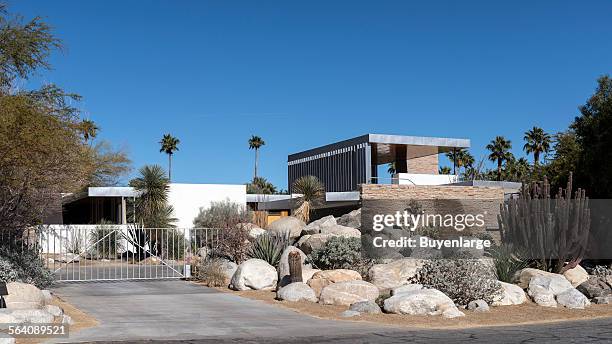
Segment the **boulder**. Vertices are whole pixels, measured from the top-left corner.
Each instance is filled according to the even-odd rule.
[[[577,266],[564,272],[563,275],[572,285],[574,287],[576,287],[581,284],[585,282],[589,279],[589,276],[587,272],[584,268],[579,265],[577,265]]]
[[[276,269],[265,261],[260,259],[249,259],[239,265],[231,280],[230,287],[235,290],[248,290],[252,289],[257,290],[267,290],[274,289],[277,283],[278,277]]]
[[[4,297],[8,309],[16,310],[25,309],[39,309],[43,307],[45,303],[45,296],[42,291],[33,285],[19,282],[12,282],[7,284],[7,291],[10,294]]]
[[[371,283],[360,280],[356,280],[352,281],[348,281],[333,283],[323,288],[320,295],[320,303],[327,304],[349,306],[354,303],[361,301],[375,301],[379,295],[379,291],[377,287]]]
[[[553,278],[563,278],[567,280],[563,275],[552,273],[545,271],[537,269],[531,268],[526,268],[521,270],[516,274],[515,279],[517,285],[524,289],[528,288],[531,279],[536,276],[549,276]]]
[[[292,301],[292,302],[303,301],[317,302],[318,300],[316,296],[314,291],[306,284],[302,282],[297,282],[286,285],[277,291],[277,297],[279,300]]]
[[[516,305],[521,304],[527,301],[526,295],[523,289],[517,285],[512,284],[500,281],[502,288],[502,292],[499,296],[495,298],[492,304],[494,306]]]
[[[307,258],[306,254],[296,247],[292,246],[288,246],[281,255],[279,262],[278,269],[279,281],[279,285],[282,286],[289,284],[290,273],[289,266],[288,257],[291,252],[298,252],[301,257],[301,263],[303,267],[305,262]]]
[[[397,294],[389,298],[384,301],[384,310],[389,313],[397,314],[418,315],[442,315],[446,317],[452,317],[463,316],[464,314],[458,310],[454,303],[450,298],[440,291],[435,289],[421,289]]]
[[[608,296],[595,297],[592,301],[596,304],[612,304],[612,295],[608,295]],[[1,320],[0,322],[1,324]]]
[[[541,287],[551,292],[555,296],[563,292],[573,288],[570,282],[561,275],[557,274],[551,274],[547,275],[537,275],[530,280],[529,285],[529,291],[536,286]]]
[[[16,342],[15,338],[12,337],[12,336],[5,334],[0,334],[0,344],[15,344]]]
[[[20,309],[12,312],[12,314],[19,322],[36,323],[34,324],[47,323],[53,323],[54,319],[54,316],[46,311],[41,309]]]
[[[361,314],[361,313],[356,311],[350,310],[346,310],[339,315],[342,317],[351,317],[360,316]]]
[[[255,239],[266,232],[266,230],[258,227],[254,227],[250,229],[249,230],[249,237],[254,240]]]
[[[611,287],[612,287],[612,275],[608,275],[603,277],[607,284]]]
[[[220,262],[223,270],[226,277],[228,281],[231,280],[238,268],[237,264],[227,259],[221,257]]]
[[[76,263],[80,261],[80,256],[76,254],[72,253],[65,253],[58,258],[57,257],[56,262],[63,263]]]
[[[291,216],[286,216],[279,219],[273,222],[267,227],[270,232],[283,233],[289,233],[289,238],[296,238],[300,237],[302,230],[305,228],[306,224],[298,218]]]
[[[63,324],[74,325],[74,322],[72,318],[68,315],[64,314],[62,317],[62,319],[61,323]]]
[[[490,309],[487,303],[483,300],[475,300],[470,302],[469,302],[467,306],[467,309],[476,312],[488,312]]]
[[[392,289],[391,292],[391,296],[407,292],[409,292],[423,289],[423,285],[419,284],[407,284]]]
[[[576,289],[572,288],[561,293],[556,296],[557,303],[567,308],[574,309],[583,309],[591,304],[590,303],[587,297]]]
[[[297,245],[304,253],[309,254],[318,249],[322,248],[329,239],[335,236],[331,234],[315,234],[311,235],[306,235],[301,238],[298,241]]]
[[[304,283],[306,283],[317,273],[322,271],[319,269],[313,269],[307,265],[303,267],[302,272],[302,279]]]
[[[336,222],[340,225],[354,228],[359,229],[361,228],[361,208],[356,210],[350,212],[350,213],[342,215]]]
[[[317,220],[310,223],[303,229],[302,233],[305,234],[319,234],[323,228],[335,226],[337,225],[336,219],[331,215],[330,215]]]
[[[350,227],[339,225],[333,225],[335,226],[330,226],[321,228],[321,234],[330,234],[335,236],[339,236],[349,238],[360,238],[361,234],[361,232],[357,229]]]
[[[63,314],[63,310],[59,307],[55,305],[46,305],[44,309],[49,313],[56,317],[62,316]]]
[[[529,287],[529,294],[532,298],[534,302],[541,306],[548,307],[557,307],[557,302],[555,301],[555,297],[553,293],[549,290],[539,285],[534,285]]]
[[[588,298],[591,299],[597,297],[607,296],[612,294],[612,289],[606,282],[602,277],[592,276],[588,280],[577,286],[577,289]]]
[[[352,270],[344,269],[338,269],[334,270],[327,270],[318,272],[313,275],[307,282],[310,287],[314,290],[316,295],[319,296],[323,288],[333,283],[349,281],[360,280],[362,279],[361,275],[357,272]]]
[[[46,303],[50,303],[53,299],[52,293],[48,290],[41,290],[41,292],[44,298],[44,302]]]
[[[409,279],[415,276],[417,271],[422,267],[423,263],[422,261],[417,259],[406,258],[385,264],[377,264],[371,267],[368,272],[368,276],[371,282],[376,285],[379,289],[384,290],[392,289],[409,283],[408,279]]]
[[[377,303],[373,301],[359,301],[361,302],[357,302],[350,305],[349,310],[361,313],[374,314],[380,314],[381,310]]]

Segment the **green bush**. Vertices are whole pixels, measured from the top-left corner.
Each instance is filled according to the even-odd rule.
[[[291,242],[288,232],[284,233],[273,233],[267,232],[257,237],[251,246],[248,252],[248,257],[261,259],[276,267],[284,250],[289,246]]]
[[[362,276],[366,275],[369,268],[373,263],[372,261],[363,259],[361,255],[361,240],[358,238],[332,237],[325,244],[322,248],[315,250],[309,255],[309,259],[316,268],[327,270],[328,269],[350,269],[360,272]]]
[[[4,262],[2,266],[0,274],[0,279],[7,278],[6,282],[16,281],[35,285],[39,288],[44,289],[52,285],[54,278],[52,273],[44,265],[37,250],[25,247],[0,246],[0,261]]]
[[[201,260],[197,267],[195,278],[210,287],[220,287],[227,286],[228,283],[222,259],[205,259]]]
[[[497,279],[493,267],[477,259],[439,259],[427,261],[417,273],[413,282],[422,284],[426,288],[431,288],[436,289],[442,292],[452,299],[457,305],[467,305],[470,301],[481,300],[491,303],[496,296],[501,292],[501,285]]]

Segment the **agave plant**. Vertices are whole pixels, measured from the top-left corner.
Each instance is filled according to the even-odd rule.
[[[249,258],[256,258],[261,259],[276,267],[278,265],[281,256],[283,252],[291,243],[288,232],[278,233],[273,233],[267,232],[257,237],[250,248],[248,254]]]

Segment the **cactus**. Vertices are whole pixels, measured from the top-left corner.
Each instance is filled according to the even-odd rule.
[[[523,184],[519,198],[511,198],[506,203],[501,205],[498,220],[501,233],[502,242],[511,244],[515,247],[524,248],[531,258],[537,258],[545,269],[554,272],[561,273],[568,269],[575,267],[582,259],[586,252],[589,237],[590,221],[589,199],[585,194],[585,190],[579,188],[572,194],[572,174],[570,174],[566,190],[560,187],[555,197],[551,198],[550,191],[550,184],[545,176],[543,182],[527,185]]]
[[[289,253],[288,258],[289,267],[290,275],[290,283],[303,282],[302,277],[302,259],[300,253],[295,251]]]

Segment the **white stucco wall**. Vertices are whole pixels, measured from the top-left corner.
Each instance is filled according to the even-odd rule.
[[[204,184],[190,184],[170,183],[169,200],[169,204],[174,207],[174,216],[179,220],[174,224],[180,228],[193,227],[193,220],[199,212],[200,207],[206,208],[210,206],[211,202],[227,200],[246,206],[246,185]]]

